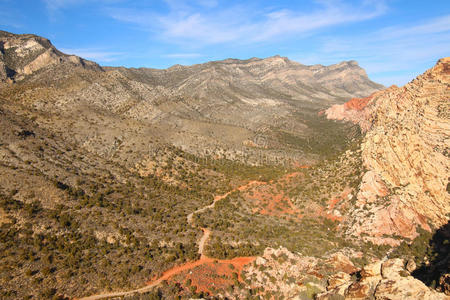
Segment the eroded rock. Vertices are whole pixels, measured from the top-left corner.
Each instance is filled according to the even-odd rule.
[[[399,241],[391,237],[396,236],[412,239],[417,236],[417,226],[430,231],[429,223],[438,228],[447,222],[450,211],[450,196],[447,191],[450,162],[447,155],[450,144],[448,137],[449,125],[450,58],[442,58],[434,67],[403,87],[391,87],[362,100],[352,99],[347,105],[335,106],[326,111],[327,118],[352,121],[359,124],[362,129],[367,132],[361,147],[363,163],[368,171],[364,176],[358,192],[358,206],[364,211],[354,212],[350,219],[365,221],[356,222],[347,234],[367,235],[366,240],[379,244],[399,245]]]
[[[327,291],[318,295],[316,299],[334,299],[345,296],[345,299],[425,299],[450,299],[445,293],[440,293],[430,289],[422,282],[408,275],[404,267],[404,263],[402,259],[389,259],[383,263],[380,261],[364,266],[361,273],[361,277],[353,283],[349,282],[348,278],[337,274],[330,276]]]

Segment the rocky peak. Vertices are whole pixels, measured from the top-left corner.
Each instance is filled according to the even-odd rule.
[[[0,31],[0,82],[5,81],[10,81],[19,80],[43,68],[54,65],[65,63],[69,63],[78,66],[86,68],[102,70],[96,63],[86,60],[74,55],[66,55],[55,48],[48,39],[38,36],[30,34],[14,34],[4,31]]]
[[[274,55],[274,56],[263,59],[261,60],[267,63],[276,63],[283,64],[296,63],[286,58],[288,57],[283,57],[279,55]]]

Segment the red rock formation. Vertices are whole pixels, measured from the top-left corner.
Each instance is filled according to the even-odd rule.
[[[373,97],[374,94],[364,98],[353,98],[349,101],[343,104],[345,110],[355,110],[360,111],[364,109]]]
[[[355,124],[359,124],[362,130],[365,131],[369,130],[371,126],[371,115],[373,108],[374,99],[383,94],[387,91],[398,88],[394,85],[383,91],[377,91],[373,93],[369,96],[364,98],[353,98],[347,102],[343,104],[338,105],[334,105],[329,108],[321,113],[326,115],[327,119],[336,120],[340,120],[349,121]]]

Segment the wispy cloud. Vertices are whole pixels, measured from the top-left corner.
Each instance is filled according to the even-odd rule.
[[[384,14],[387,8],[383,1],[365,1],[357,6],[346,4],[340,1],[317,1],[317,8],[313,11],[307,12],[285,9],[272,9],[268,8],[256,9],[249,5],[237,5],[210,10],[195,9],[185,1],[175,0],[166,0],[170,10],[167,14],[150,13],[128,9],[109,9],[110,16],[120,21],[137,25],[144,30],[159,33],[160,38],[177,43],[195,43],[199,46],[211,44],[230,43],[230,42],[242,44],[266,42],[298,34],[307,34],[320,29],[343,24],[368,20]],[[198,0],[194,2],[198,5],[203,5],[209,8],[217,6],[218,2],[211,0]]]
[[[321,1],[324,7],[308,14],[287,10],[274,11],[266,15],[267,19],[259,25],[258,30],[260,33],[256,35],[254,39],[258,41],[268,40],[273,38],[290,34],[305,34],[322,28],[349,23],[365,21],[379,16],[385,13],[387,8],[383,1],[375,2],[377,3],[368,2],[364,5],[358,6],[352,6],[336,1]]]
[[[68,54],[72,54],[88,59],[93,60],[97,62],[110,62],[115,61],[122,57],[125,53],[118,52],[106,51],[101,49],[89,48],[80,48],[76,49],[65,48],[61,49],[59,49],[63,52]]]
[[[415,37],[419,35],[425,35],[442,33],[450,31],[450,15],[445,15],[422,23],[410,26],[400,27],[390,27],[384,28],[378,32],[380,37],[386,39],[400,38],[409,37]]]

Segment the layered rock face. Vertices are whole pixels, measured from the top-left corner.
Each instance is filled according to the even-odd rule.
[[[325,112],[328,118],[351,121],[360,124],[361,128],[367,132],[361,147],[364,165],[368,171],[364,176],[358,195],[358,203],[360,207],[366,205],[371,208],[364,213],[355,214],[354,218],[365,218],[363,224],[353,226],[352,233],[369,234],[375,243],[389,243],[395,245],[398,241],[381,237],[385,235],[397,235],[411,239],[417,236],[416,225],[430,231],[429,225],[437,228],[447,223],[450,213],[450,198],[448,189],[449,183],[448,179],[450,164],[449,156],[450,142],[449,136],[450,128],[450,58],[442,58],[434,67],[403,87],[399,88],[394,86],[363,99],[353,99],[348,103],[332,107]]]
[[[19,35],[9,33],[4,31],[0,31],[0,81],[7,81],[23,79],[25,75],[29,75],[36,71],[56,64],[60,64],[65,62],[69,62],[75,65],[99,70],[101,69],[97,64],[73,55],[67,55],[59,51],[51,44],[49,40],[41,37],[29,34]]]

